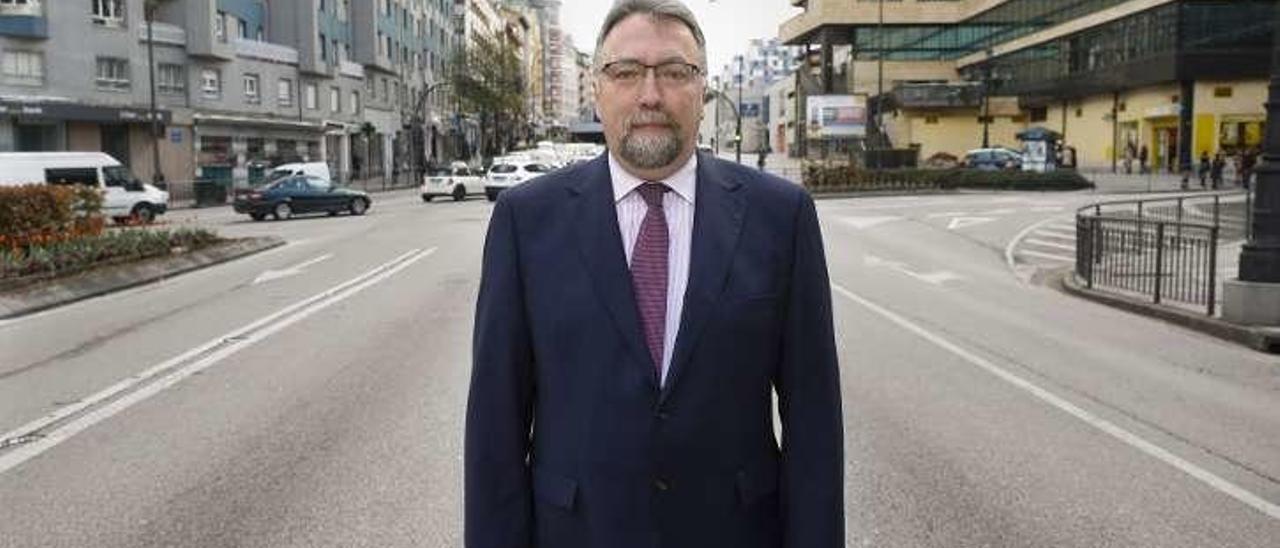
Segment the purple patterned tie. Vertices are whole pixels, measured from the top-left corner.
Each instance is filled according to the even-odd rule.
[[[670,189],[665,184],[645,182],[636,188],[648,206],[632,253],[631,270],[634,291],[647,346],[660,381],[661,377],[664,347],[667,300],[669,235],[667,222],[663,210],[663,195]]]

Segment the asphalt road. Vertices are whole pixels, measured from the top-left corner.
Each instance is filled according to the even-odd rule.
[[[483,236],[491,206],[481,199],[424,204],[411,193],[379,194],[369,215],[254,223],[225,209],[173,212],[166,222],[213,227],[227,236],[277,234],[291,243],[281,248],[154,284],[0,324],[0,440],[33,430],[39,435],[0,449],[0,546],[461,546],[461,430],[469,365],[471,321]],[[1070,245],[1071,213],[1094,197],[1082,194],[972,194],[820,201],[835,303],[846,417],[848,546],[1266,547],[1280,540],[1280,371],[1277,359],[1175,327],[1072,298],[1040,283],[1074,252],[1027,240]]]

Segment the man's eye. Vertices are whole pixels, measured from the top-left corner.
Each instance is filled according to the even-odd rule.
[[[640,74],[640,70],[634,67],[615,67],[612,71],[612,77],[621,80],[629,80],[636,79]]]
[[[673,66],[663,66],[658,68],[658,77],[665,80],[672,81],[683,81],[689,78],[690,75],[687,67],[683,65],[675,65]]]

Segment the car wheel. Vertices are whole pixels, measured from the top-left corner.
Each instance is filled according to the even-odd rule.
[[[455,201],[461,201],[465,199],[466,195],[466,190],[464,186],[458,185],[453,189],[452,194],[452,199]]]
[[[279,202],[273,209],[273,215],[276,220],[282,220],[291,218],[293,213],[291,206],[288,202]]]
[[[148,204],[138,204],[133,209],[131,213],[131,220],[141,224],[151,224],[155,219],[156,215],[153,209]]]
[[[362,215],[366,212],[369,205],[367,200],[360,198],[356,198],[349,204],[349,210],[352,215]]]
[[[433,196],[425,194],[421,196],[422,200],[424,203],[428,203],[432,201]]]
[[[251,213],[250,216],[253,221],[263,221],[266,215],[262,213]]]

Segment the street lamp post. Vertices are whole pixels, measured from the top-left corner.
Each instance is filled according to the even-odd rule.
[[[152,181],[157,183],[165,180],[161,167],[160,152],[160,143],[162,136],[157,106],[154,52],[153,21],[157,7],[154,1],[148,0],[144,7],[144,14],[146,21],[149,83],[150,91],[150,113],[153,153],[153,172]]]
[[[741,164],[742,146],[742,115],[741,117],[743,88],[745,78],[744,67],[744,57],[739,56],[738,93],[736,110],[737,112],[737,119],[735,136],[736,162]]]
[[[1267,109],[1266,134],[1261,164],[1255,171],[1257,175],[1252,203],[1250,239],[1244,244],[1239,257],[1238,279],[1224,281],[1223,316],[1228,320],[1246,324],[1280,326],[1280,27],[1273,36],[1273,55]],[[1280,4],[1276,5],[1275,24],[1280,25]]]

